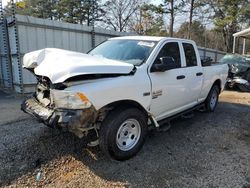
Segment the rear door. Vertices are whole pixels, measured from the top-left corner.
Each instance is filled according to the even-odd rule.
[[[187,84],[185,97],[187,102],[187,104],[194,105],[198,103],[198,99],[202,88],[203,80],[203,72],[202,68],[200,64],[200,60],[198,51],[194,46],[192,43],[184,42],[182,42],[182,44],[185,60],[184,58],[185,63],[184,61],[185,66],[183,68],[185,71],[185,83]]]

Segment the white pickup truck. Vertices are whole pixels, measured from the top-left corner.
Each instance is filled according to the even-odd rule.
[[[24,56],[23,67],[34,73],[38,82],[36,91],[32,97],[24,101],[21,106],[22,110],[34,116],[49,126],[66,129],[81,137],[91,132],[97,133],[93,143],[99,144],[103,152],[112,158],[118,160],[125,160],[135,155],[143,145],[149,125],[159,127],[165,120],[199,107],[203,106],[209,111],[214,111],[218,101],[218,97],[225,84],[228,72],[228,65],[202,66],[198,50],[194,41],[181,39],[161,37],[130,36],[124,37],[112,38],[102,43],[86,54],[58,49],[48,48],[28,53]]]

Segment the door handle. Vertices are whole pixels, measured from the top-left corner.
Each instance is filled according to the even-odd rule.
[[[198,72],[197,74],[196,72],[196,76],[200,76],[204,74],[202,72]]]
[[[184,79],[186,77],[184,75],[180,75],[176,77],[177,80]]]

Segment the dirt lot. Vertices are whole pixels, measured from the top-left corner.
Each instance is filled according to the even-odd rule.
[[[19,187],[33,187],[37,186],[50,187],[193,187],[250,187],[250,94],[226,91],[221,96],[219,105],[214,113],[207,113],[195,112],[194,117],[190,119],[178,119],[172,122],[173,126],[170,131],[166,132],[151,131],[141,152],[133,159],[123,162],[110,161],[105,158],[98,148],[86,148],[86,141],[77,138],[69,133],[62,133],[56,130],[52,130],[41,124],[19,110],[20,99],[0,94],[0,186]],[[37,173],[42,176],[37,177]]]

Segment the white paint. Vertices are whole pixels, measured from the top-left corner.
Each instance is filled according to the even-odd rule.
[[[233,53],[235,53],[236,40],[236,37],[234,35],[233,42]]]
[[[101,57],[93,56],[86,54],[65,50],[58,49],[54,48],[46,48],[41,50],[35,51],[25,54],[23,61],[23,68],[34,68],[34,72],[36,75],[45,76],[49,78],[52,83],[58,83],[62,82],[71,77],[80,75],[93,74],[127,74],[131,72],[134,66],[130,64],[112,60]]]
[[[73,92],[80,92],[84,93],[96,109],[98,110],[107,105],[114,102],[124,100],[129,100],[137,102],[154,117],[158,121],[201,103],[205,100],[213,84],[217,79],[221,79],[221,89],[223,89],[226,81],[228,69],[227,65],[221,65],[201,67],[199,53],[196,44],[190,40],[170,38],[134,36],[136,37],[120,37],[117,39],[132,40],[130,39],[150,41],[158,41],[156,46],[145,63],[138,67],[134,75],[121,76],[112,78],[105,78],[82,82],[77,85],[70,86],[64,90]],[[62,81],[67,77],[79,74],[104,73],[127,73],[131,71],[133,66],[129,64],[119,62],[68,51],[55,49],[47,49],[40,51],[36,51],[25,56],[25,66],[27,67],[36,61],[39,65],[35,69],[35,73],[41,75],[48,76],[55,82]],[[175,69],[163,72],[151,73],[150,69],[156,57],[164,44],[171,41],[179,43],[181,58],[181,62],[182,68]],[[182,42],[190,43],[194,46],[197,58],[198,65],[194,67],[186,67],[186,62],[182,46]],[[152,100],[152,93],[162,89],[162,95]],[[175,79],[179,75],[185,75],[186,79],[180,80]],[[197,77],[196,75],[197,72],[202,72],[203,76]],[[150,95],[144,96],[145,92],[150,92]]]
[[[160,50],[166,43],[171,42],[178,42],[179,44],[181,59],[181,66],[183,67],[163,72],[155,72],[151,73],[150,70],[148,73],[152,81],[152,91],[162,90],[162,95],[157,98],[152,100],[150,105],[151,113],[155,116],[157,121],[161,120],[165,118],[173,115],[193,107],[198,104],[204,102],[211,88],[213,83],[218,79],[222,81],[221,88],[223,89],[226,81],[228,68],[227,65],[219,65],[206,67],[202,67],[200,59],[199,52],[196,45],[194,41],[182,39],[174,39],[168,38],[158,43],[158,48],[153,53],[156,55],[150,60],[149,67],[151,67],[157,55]],[[182,44],[183,42],[190,43],[194,46],[196,54],[197,62],[198,66],[190,67],[186,67],[186,63],[184,51]],[[184,75],[186,79],[178,80],[175,78],[180,75]],[[196,76],[197,72],[201,72],[204,74],[201,76]]]
[[[157,42],[163,39],[164,39],[164,37],[160,37],[148,36],[124,36],[120,37],[115,37],[108,40],[118,40],[116,39],[123,40],[137,40],[152,41],[157,41]]]
[[[246,39],[244,37],[243,42],[242,56],[243,55],[245,55],[245,49],[246,43]]]

